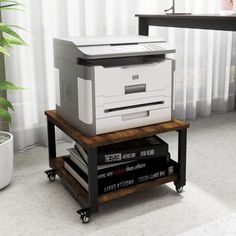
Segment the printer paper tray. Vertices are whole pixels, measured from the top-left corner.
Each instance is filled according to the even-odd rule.
[[[148,125],[154,124],[157,123],[166,122],[171,120],[171,107],[167,107],[165,108],[146,111],[142,111],[134,113],[123,115],[119,115],[102,119],[97,119],[96,122],[96,134],[100,134],[115,131],[120,130]]]
[[[144,99],[152,101],[155,97],[164,97],[162,96],[168,97],[172,96],[172,90],[171,86],[169,87],[167,87],[157,90],[142,92],[138,93],[126,94],[123,93],[118,95],[108,96],[106,93],[102,96],[96,96],[96,105],[97,107],[106,105],[107,104],[123,102],[135,101],[136,102]]]
[[[96,107],[96,117],[97,119],[122,115],[131,114],[133,113],[146,111],[158,109],[162,109],[167,107],[171,107],[171,97],[168,97],[160,96],[158,97],[150,98],[133,100],[129,101],[123,101],[114,103],[106,104],[103,106]]]
[[[116,112],[114,111],[128,110],[142,107],[146,107],[145,108],[149,106],[160,105],[164,104],[165,102],[165,100],[161,100],[159,101],[153,102],[141,104],[132,105],[128,106],[121,107],[111,108],[104,110],[105,113]]]

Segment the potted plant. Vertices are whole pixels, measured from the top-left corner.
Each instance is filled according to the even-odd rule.
[[[0,130],[0,189],[4,188],[11,182],[13,173],[13,134],[6,132]],[[20,28],[19,26],[13,25],[4,24],[4,23],[0,21],[0,53],[7,56],[10,56],[9,52],[9,48],[13,45],[25,45],[24,41],[15,30],[16,28]],[[14,110],[13,105],[4,97],[0,96],[0,119],[11,123],[11,116],[8,109]],[[0,11],[11,10],[19,10],[22,5],[16,1],[6,0],[0,0]],[[0,92],[5,91],[12,90],[16,90],[23,89],[10,82],[6,81],[0,81]]]

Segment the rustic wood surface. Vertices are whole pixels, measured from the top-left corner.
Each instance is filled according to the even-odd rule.
[[[83,146],[90,148],[102,146],[114,143],[116,143],[130,140],[149,136],[162,133],[184,129],[189,128],[189,124],[186,122],[181,120],[175,119],[169,122],[168,122],[135,128],[103,134],[102,135],[92,136],[91,137],[84,135],[61,117],[57,114],[55,110],[50,110],[45,112],[46,115],[49,121],[56,125],[59,128],[74,140],[74,141],[82,143]]]
[[[53,168],[56,169],[57,172],[59,176],[67,181],[73,189],[75,193],[79,194],[80,198],[82,198],[84,202],[84,203],[88,205],[88,193],[77,181],[64,167],[64,162],[63,158],[67,158],[70,156],[61,156],[63,157],[51,158],[51,161],[50,159]]]
[[[99,196],[99,202],[105,202],[119,198],[129,195],[134,193],[143,191],[152,187],[165,184],[169,182],[175,182],[177,179],[177,175],[171,175],[173,176],[169,176],[154,180],[148,181],[148,182],[132,186],[122,189],[108,193],[100,195]]]

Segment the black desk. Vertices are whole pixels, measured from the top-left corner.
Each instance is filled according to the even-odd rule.
[[[209,29],[215,30],[232,31],[236,31],[236,15],[225,16],[215,15],[147,15],[137,14],[136,17],[139,17],[139,34],[142,35],[148,35],[149,31],[149,26],[159,26],[174,27],[186,28]]]

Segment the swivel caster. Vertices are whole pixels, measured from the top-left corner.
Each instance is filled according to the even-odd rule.
[[[52,169],[53,170],[48,170],[44,172],[46,173],[48,178],[50,182],[54,182],[56,177],[56,171]]]
[[[55,180],[55,176],[53,175],[49,175],[48,177],[51,182],[54,182]]]
[[[180,187],[176,186],[176,190],[178,193],[182,193],[183,191],[183,187]]]
[[[80,214],[80,218],[83,224],[84,223],[89,223],[90,219],[90,214],[91,216],[90,212],[90,209],[88,208],[84,208],[86,209],[82,209],[76,212],[79,214]]]

